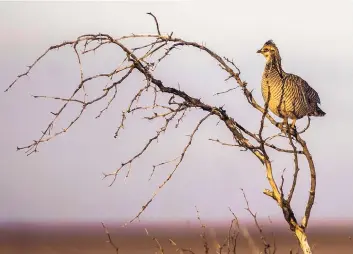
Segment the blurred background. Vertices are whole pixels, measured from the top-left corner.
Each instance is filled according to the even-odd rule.
[[[246,80],[256,99],[262,104],[260,84],[265,58],[255,53],[270,38],[279,46],[284,70],[301,76],[319,93],[326,116],[313,119],[310,129],[303,135],[308,144],[317,167],[317,194],[310,225],[345,225],[352,232],[353,204],[351,132],[353,126],[351,94],[353,90],[352,60],[353,30],[352,1],[298,1],[294,2],[249,0],[245,1],[215,1],[35,2],[0,2],[0,84],[2,91],[39,56],[50,46],[74,39],[85,33],[107,33],[114,37],[126,35],[156,33],[155,24],[147,12],[157,15],[161,31],[189,41],[202,43],[218,54],[233,59],[241,71],[241,79]],[[60,105],[57,101],[35,99],[30,95],[69,96],[79,81],[79,69],[73,48],[51,51],[33,70],[28,77],[23,78],[9,92],[0,94],[0,115],[2,126],[0,137],[1,158],[0,163],[0,222],[5,231],[27,228],[24,238],[43,225],[54,227],[66,225],[72,229],[73,225],[95,225],[95,232],[104,233],[99,223],[104,221],[108,225],[119,225],[133,218],[174,168],[171,164],[156,169],[153,178],[149,181],[153,165],[175,158],[181,153],[198,121],[205,115],[201,112],[191,112],[177,129],[172,128],[140,158],[133,163],[129,177],[125,179],[127,169],[121,173],[110,188],[111,178],[102,179],[103,173],[113,172],[122,163],[138,153],[161,125],[142,119],[143,115],[130,115],[118,139],[112,138],[121,120],[121,111],[125,110],[132,97],[144,84],[140,75],[134,75],[119,87],[117,98],[107,112],[95,120],[95,116],[106,106],[104,102],[91,107],[68,132],[39,147],[40,152],[29,156],[22,152],[16,152],[16,147],[27,145],[39,137],[53,117],[50,112],[58,110]],[[251,215],[244,209],[246,205],[240,188],[246,192],[252,210],[258,213],[258,218],[270,227],[268,217],[277,225],[285,226],[282,213],[275,202],[261,193],[268,186],[263,167],[251,153],[241,151],[235,147],[225,147],[207,140],[211,138],[232,142],[230,133],[214,119],[202,125],[178,170],[141,216],[141,225],[163,225],[168,228],[176,225],[187,228],[199,226],[195,206],[199,209],[202,220],[215,226],[227,226],[232,218],[229,206],[242,222],[252,224]],[[223,106],[231,116],[252,131],[258,131],[260,115],[246,101],[240,89],[217,97],[213,94],[237,86],[234,81],[224,82],[227,76],[208,55],[192,47],[174,51],[155,71],[156,77],[173,86],[179,84],[181,89],[209,104]],[[84,58],[83,68],[86,76],[115,69],[122,59],[122,53],[110,46]],[[308,168],[303,159],[292,207],[299,219],[304,211],[309,189]],[[289,180],[293,173],[292,157],[271,152],[275,176],[279,179],[284,167]],[[78,111],[78,107],[70,107],[60,119],[58,128],[66,126]],[[94,81],[89,89],[93,96],[107,84]],[[299,128],[306,126],[306,119],[298,122]],[[8,233],[2,235],[8,244]],[[348,233],[344,233],[343,239],[348,239]]]

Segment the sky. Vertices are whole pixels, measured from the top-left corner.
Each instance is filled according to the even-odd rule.
[[[204,44],[218,54],[234,60],[258,102],[262,103],[260,84],[265,59],[255,52],[269,39],[274,40],[280,50],[284,70],[302,76],[319,94],[326,117],[313,119],[310,129],[303,135],[315,161],[317,172],[317,187],[316,200],[312,213],[312,220],[335,219],[353,220],[353,197],[352,138],[351,131],[353,127],[352,109],[353,75],[352,67],[353,57],[353,1],[303,1],[248,0],[243,1],[93,2],[0,2],[0,89],[4,90],[30,64],[51,45],[74,39],[85,33],[108,33],[114,37],[138,33],[156,33],[153,19],[145,13],[152,12],[158,17],[162,33],[172,33],[177,37]],[[140,150],[160,125],[141,119],[143,115],[134,115],[127,120],[125,128],[118,139],[112,138],[121,119],[121,111],[125,109],[131,97],[143,84],[140,76],[136,75],[123,84],[112,107],[99,119],[94,118],[106,104],[95,105],[65,134],[39,147],[39,153],[28,156],[15,148],[28,144],[39,136],[52,118],[50,112],[58,109],[59,103],[47,100],[33,99],[30,95],[68,95],[79,81],[78,67],[73,50],[68,48],[51,53],[38,64],[30,75],[22,80],[9,92],[0,94],[0,115],[1,123],[0,144],[0,222],[13,222],[124,221],[132,219],[173,169],[172,164],[157,169],[152,179],[148,181],[153,165],[177,157],[188,142],[188,136],[204,114],[199,112],[188,115],[176,131],[173,127],[143,156],[133,164],[128,178],[124,180],[127,170],[123,171],[110,188],[111,179],[102,180],[103,172],[109,173]],[[177,172],[141,216],[141,221],[184,221],[197,219],[196,205],[203,220],[231,220],[230,207],[243,220],[249,219],[240,187],[244,189],[253,211],[257,212],[259,217],[282,220],[282,212],[273,200],[263,195],[262,191],[268,187],[264,168],[251,153],[213,143],[209,137],[232,143],[232,138],[226,127],[218,125],[215,118],[201,126],[189,151]],[[260,115],[249,105],[239,89],[222,96],[212,95],[236,86],[234,81],[225,82],[226,75],[209,56],[198,50],[187,48],[175,52],[157,68],[156,77],[170,84],[180,84],[181,89],[211,105],[223,106],[232,117],[253,131],[258,130]],[[107,48],[87,58],[84,69],[91,74],[110,69],[119,64],[119,53],[114,48]],[[293,201],[293,208],[299,219],[303,213],[309,190],[308,167],[301,158],[301,167],[299,180]],[[284,168],[289,179],[293,173],[292,156],[271,152],[275,175],[278,180]],[[64,126],[78,110],[72,106],[60,120],[59,126]],[[92,83],[91,93],[98,92],[106,84]],[[306,120],[298,120],[298,127],[306,126]],[[275,134],[272,128],[266,133]]]

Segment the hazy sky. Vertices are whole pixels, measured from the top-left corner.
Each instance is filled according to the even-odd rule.
[[[115,37],[135,33],[155,33],[155,27],[152,18],[144,13],[151,11],[157,16],[163,33],[174,32],[174,36],[205,44],[217,53],[234,59],[257,99],[261,104],[260,82],[265,60],[255,52],[269,39],[273,39],[280,49],[284,70],[298,74],[319,92],[326,117],[312,120],[311,128],[303,135],[307,141],[317,167],[317,196],[311,219],[336,218],[353,219],[353,170],[352,166],[353,90],[353,1],[276,1],[248,0],[244,1],[206,1],[109,3],[37,2],[0,3],[0,85],[2,91],[50,45],[73,39],[84,33],[108,33]],[[150,151],[133,164],[130,177],[124,182],[125,170],[111,188],[109,179],[102,180],[102,172],[110,172],[139,151],[160,126],[141,119],[142,115],[133,116],[128,121],[120,139],[112,138],[121,118],[121,111],[126,108],[132,93],[142,85],[140,76],[134,76],[121,86],[116,102],[100,120],[93,119],[106,104],[95,105],[67,134],[39,147],[40,152],[28,157],[23,152],[16,152],[16,146],[26,145],[39,136],[52,118],[50,112],[58,109],[59,103],[31,98],[30,94],[68,95],[77,84],[79,77],[75,56],[71,48],[53,52],[35,68],[29,77],[22,80],[9,93],[0,93],[0,115],[1,123],[0,146],[0,221],[99,221],[132,219],[172,169],[172,165],[159,168],[149,182],[152,165],[175,157],[181,152],[197,122],[205,114],[191,114],[184,121],[180,128],[162,136],[159,143],[152,146]],[[240,218],[249,218],[240,188],[244,188],[253,209],[262,217],[270,216],[274,219],[282,219],[282,213],[274,201],[262,194],[263,189],[268,187],[263,167],[252,154],[212,143],[207,138],[218,138],[231,143],[232,138],[224,126],[217,126],[214,118],[201,127],[184,161],[171,180],[159,194],[142,216],[141,220],[196,220],[195,204],[205,220],[230,220],[229,205]],[[174,52],[155,75],[171,85],[180,83],[181,89],[216,106],[224,105],[227,112],[238,121],[254,131],[258,130],[258,113],[248,105],[240,90],[215,98],[213,94],[235,86],[234,81],[224,82],[226,76],[211,58],[198,50],[188,48]],[[102,70],[109,70],[119,63],[113,49],[108,49],[87,60],[86,71],[92,74]],[[298,217],[303,213],[309,186],[307,165],[303,163],[293,205]],[[272,153],[276,178],[286,166],[288,177],[292,175],[292,157]],[[71,108],[60,122],[61,127],[77,112],[77,108]],[[94,83],[100,89],[106,84]],[[302,120],[298,124],[303,127],[306,122]]]

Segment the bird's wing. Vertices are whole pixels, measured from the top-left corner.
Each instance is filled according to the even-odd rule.
[[[303,94],[310,104],[312,103],[316,103],[320,104],[320,98],[317,92],[304,80],[300,77],[292,74],[294,80],[295,78],[296,82],[296,83],[300,88]]]
[[[306,81],[302,79],[301,85],[303,90],[304,90],[307,97],[310,102],[314,102],[320,104],[320,98],[318,94]]]

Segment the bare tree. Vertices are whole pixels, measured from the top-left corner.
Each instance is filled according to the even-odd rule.
[[[132,163],[145,153],[149,149],[151,144],[157,141],[161,134],[169,130],[172,122],[178,127],[183,118],[192,110],[197,110],[205,113],[193,130],[185,147],[176,158],[153,165],[153,169],[164,164],[175,164],[174,168],[167,178],[159,186],[157,190],[130,222],[136,221],[146,209],[158,193],[172,177],[182,162],[200,126],[211,118],[215,118],[227,128],[234,138],[234,143],[226,143],[216,139],[210,139],[223,145],[236,146],[243,150],[251,152],[261,163],[266,168],[266,177],[270,187],[262,192],[274,200],[282,210],[284,218],[297,238],[304,253],[308,254],[312,252],[307,239],[306,231],[315,197],[316,181],[315,165],[306,143],[300,135],[309,128],[310,118],[306,128],[300,132],[284,126],[268,114],[268,102],[263,107],[256,101],[248,87],[247,83],[240,77],[241,72],[232,60],[220,56],[210,49],[201,44],[173,37],[173,33],[167,34],[162,34],[157,19],[152,13],[148,13],[154,20],[156,27],[156,34],[132,34],[116,38],[108,34],[84,34],[73,40],[64,42],[50,47],[29,66],[27,71],[17,77],[5,91],[8,91],[23,77],[28,75],[31,71],[49,52],[67,47],[72,47],[80,68],[80,81],[69,98],[41,96],[34,96],[34,98],[47,98],[61,101],[63,106],[56,112],[52,112],[53,116],[52,120],[42,132],[41,136],[28,145],[16,149],[23,150],[29,155],[38,151],[39,146],[68,131],[80,118],[91,105],[106,100],[106,106],[102,109],[97,117],[101,116],[109,107],[116,97],[118,89],[133,73],[141,73],[145,81],[143,86],[133,96],[126,110],[122,111],[122,117],[120,125],[115,134],[115,138],[119,135],[127,118],[134,112],[141,111],[154,112],[145,119],[152,121],[163,118],[164,124],[136,155],[126,160],[113,172],[104,175],[112,179],[112,185],[118,174],[125,168],[130,168]],[[234,80],[237,86],[219,94],[228,92],[238,87],[242,90],[246,100],[253,107],[254,112],[260,111],[262,116],[259,120],[259,127],[254,126],[253,130],[247,129],[239,122],[228,114],[224,108],[208,104],[201,99],[191,96],[180,89],[167,84],[154,75],[154,71],[172,52],[185,47],[192,47],[214,59],[215,63],[227,74],[227,80]],[[97,51],[106,45],[115,46],[125,54],[125,59],[112,71],[91,76],[85,78],[82,68],[82,55]],[[298,161],[299,157],[305,158],[310,169],[310,188],[304,215],[300,222],[296,217],[292,208],[291,203],[296,186],[299,170]],[[293,154],[294,161],[294,174],[289,193],[283,192],[284,179],[283,174],[280,181],[274,180],[272,162],[267,152],[271,149],[283,153]],[[81,104],[81,110],[68,124],[66,128],[55,131],[56,122],[63,112],[72,104]],[[105,87],[100,94],[93,99],[87,100],[85,89],[93,80],[109,78],[111,83]],[[273,125],[280,133],[266,138],[263,133],[265,121]],[[279,146],[273,140],[287,138],[291,148],[287,149]],[[138,101],[143,96],[148,97],[152,96],[150,106],[139,106]],[[139,47],[130,47],[126,44],[132,40],[142,43]],[[83,94],[83,99],[80,99],[79,93]]]

